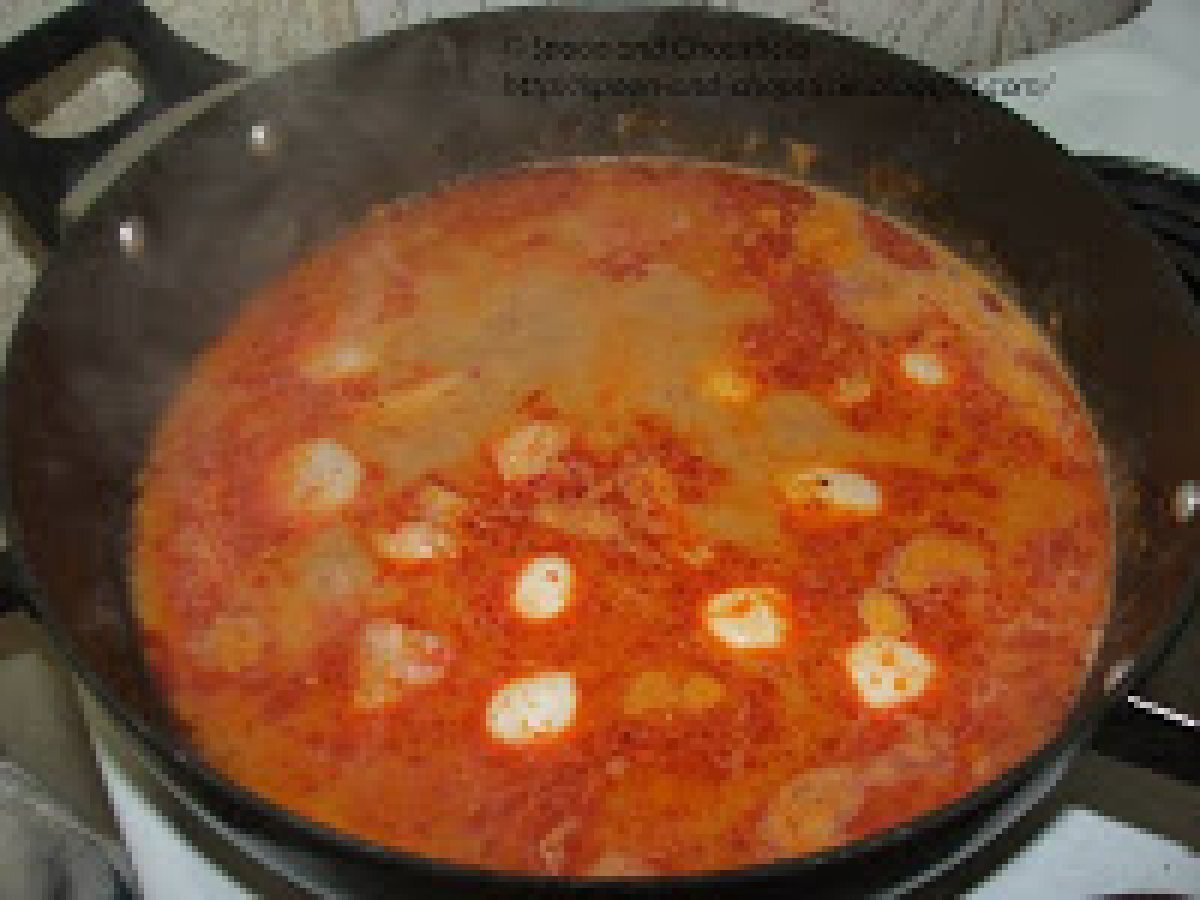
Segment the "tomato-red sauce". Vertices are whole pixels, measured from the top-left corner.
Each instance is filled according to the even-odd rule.
[[[572,164],[487,177],[386,208],[263,289],[200,362],[165,416],[143,474],[135,534],[138,612],[168,699],[202,753],[233,779],[301,814],[389,846],[489,867],[564,874],[633,875],[718,869],[812,852],[920,815],[993,778],[1046,740],[1071,704],[1106,610],[1111,573],[1110,518],[1100,449],[1082,403],[1045,338],[996,287],[938,245],[843,196],[809,186],[720,167],[667,162]]]

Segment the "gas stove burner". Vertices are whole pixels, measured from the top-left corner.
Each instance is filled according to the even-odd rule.
[[[1104,182],[1107,188],[1134,213],[1136,217],[1154,236],[1173,261],[1190,289],[1200,302],[1200,176],[1159,164],[1112,157],[1091,157],[1082,159]]]

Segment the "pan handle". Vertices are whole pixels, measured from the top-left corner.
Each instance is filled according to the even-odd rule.
[[[167,108],[238,74],[239,70],[176,35],[136,0],[81,0],[0,48],[0,187],[44,244],[50,248],[58,242],[62,227],[58,207],[78,178],[129,134]],[[8,109],[8,100],[81,53],[107,41],[116,41],[132,52],[137,59],[144,100],[127,114],[84,135],[60,138],[39,138],[16,121]]]

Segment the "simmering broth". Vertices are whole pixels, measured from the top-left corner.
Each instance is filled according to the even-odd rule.
[[[634,875],[719,869],[812,852],[886,828],[953,800],[1004,771],[1047,740],[1071,704],[1107,606],[1113,562],[1101,450],[1079,397],[1045,337],[998,288],[943,248],[841,194],[723,167],[665,161],[562,164],[486,177],[377,210],[358,228],[267,285],[201,360],[165,416],[142,476],[136,535],[137,606],[152,661],[175,712],[207,759],[235,780],[308,817],[390,846],[488,867],[561,874]]]

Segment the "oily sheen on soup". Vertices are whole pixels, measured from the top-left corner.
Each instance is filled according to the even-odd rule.
[[[143,471],[136,515],[136,601],[149,657],[178,720],[207,759],[234,780],[307,817],[385,845],[486,867],[547,873],[631,876],[718,869],[810,853],[884,829],[946,803],[996,776],[1046,741],[1071,704],[1107,606],[1113,554],[1101,451],[1081,401],[1046,339],[992,283],[938,245],[838,193],[729,168],[677,162],[607,162],[529,168],[473,180],[375,210],[360,226],[261,289],[224,336],[205,352],[164,417]]]

